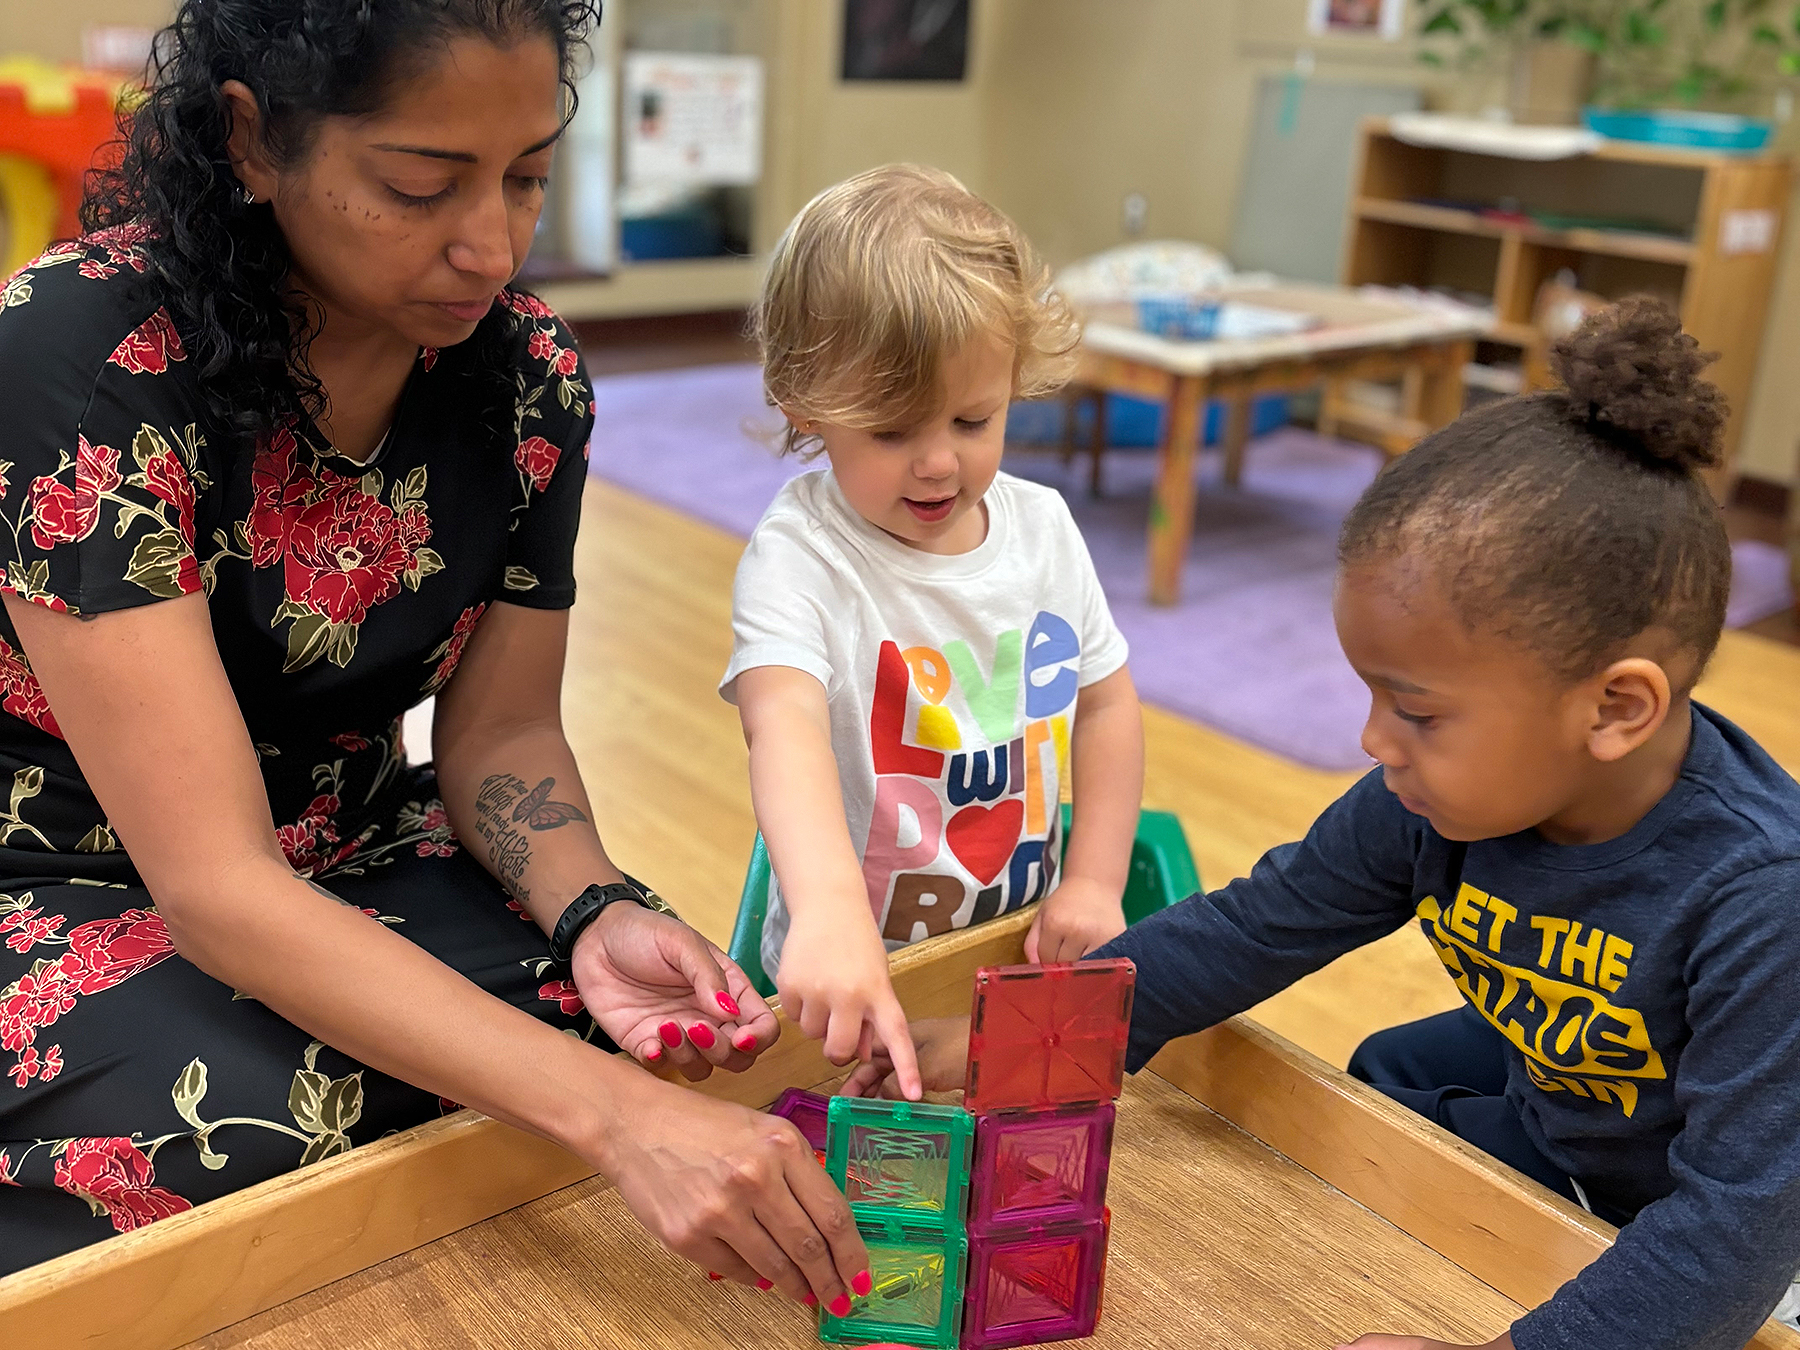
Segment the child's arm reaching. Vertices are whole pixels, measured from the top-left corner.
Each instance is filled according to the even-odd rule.
[[[840,1065],[885,1049],[907,1097],[920,1096],[919,1072],[905,1017],[891,986],[885,947],[869,907],[861,866],[847,829],[824,686],[811,674],[786,666],[762,666],[743,671],[736,679],[736,695],[749,752],[749,771],[755,813],[791,919],[776,983],[784,1011],[810,1038],[823,1040],[826,1057]]]
[[[1043,902],[1025,941],[1026,960],[1033,962],[1077,961],[1125,930],[1122,902],[1142,798],[1144,754],[1141,708],[1128,670],[1122,667],[1082,690],[1077,704],[1071,744],[1074,809],[1067,855],[1059,884]]]

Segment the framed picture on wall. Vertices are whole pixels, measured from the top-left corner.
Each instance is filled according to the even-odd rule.
[[[1405,0],[1309,0],[1309,32],[1318,36],[1332,35],[1369,36],[1391,41],[1399,39],[1403,33]]]
[[[843,0],[843,50],[841,78],[846,81],[961,81],[966,77],[970,0]]]

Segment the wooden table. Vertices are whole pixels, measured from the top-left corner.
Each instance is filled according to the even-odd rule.
[[[814,1343],[810,1318],[779,1296],[714,1284],[651,1244],[612,1190],[559,1150],[465,1111],[0,1281],[0,1344],[11,1350],[76,1347],[215,1350],[437,1350],[441,1347],[740,1347],[747,1350],[800,1350]],[[1241,1020],[1173,1044],[1127,1086],[1119,1116],[1109,1197],[1114,1216],[1105,1308],[1095,1347],[1309,1350],[1377,1328],[1476,1342],[1491,1338],[1604,1248],[1612,1229],[1261,1028]],[[965,1009],[975,967],[1019,959],[1029,911],[910,949],[894,960],[896,988],[914,1016]],[[762,1104],[787,1083],[825,1084],[838,1074],[792,1029],[750,1074],[716,1078],[701,1090]],[[1800,1337],[1770,1324],[1753,1343],[1763,1350],[1796,1350]]]
[[[1185,341],[1162,338],[1136,328],[1127,313],[1111,306],[1091,309],[1082,342],[1076,386],[1156,400],[1167,405],[1156,486],[1149,518],[1149,596],[1155,604],[1175,604],[1193,523],[1194,465],[1209,400],[1224,399],[1229,410],[1224,439],[1226,482],[1237,483],[1249,433],[1251,401],[1258,396],[1324,386],[1328,390],[1320,428],[1328,434],[1354,415],[1339,394],[1347,380],[1402,381],[1402,413],[1374,438],[1392,453],[1405,448],[1426,432],[1453,420],[1462,410],[1463,368],[1487,325],[1481,318],[1366,297],[1345,288],[1286,283],[1275,286],[1233,288],[1222,298],[1318,316],[1322,325],[1298,334],[1264,339]]]

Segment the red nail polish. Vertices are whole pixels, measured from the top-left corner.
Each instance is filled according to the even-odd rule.
[[[872,1289],[872,1274],[866,1270],[854,1277],[851,1283],[851,1287],[858,1297],[867,1297]]]
[[[804,1297],[802,1301],[804,1305],[810,1308],[817,1306],[818,1300],[816,1296],[809,1291]]]
[[[834,1316],[841,1318],[847,1316],[851,1309],[851,1301],[848,1295],[840,1294],[828,1305],[828,1311]]]
[[[772,1281],[760,1277],[755,1281],[755,1285],[759,1290],[766,1291],[772,1290],[774,1286]]]
[[[720,1282],[725,1278],[720,1274],[716,1272],[708,1271],[707,1274],[709,1281]]]
[[[682,1033],[678,1024],[672,1021],[662,1024],[658,1029],[659,1038],[670,1048],[678,1047],[682,1041]]]
[[[754,1033],[746,1030],[741,1032],[733,1041],[734,1046],[740,1051],[747,1052],[754,1050],[757,1045],[757,1039]]]
[[[740,1016],[740,1008],[736,1001],[727,993],[721,991],[716,996],[717,1003],[727,1016],[733,1018]]]
[[[716,1038],[711,1028],[701,1023],[697,1023],[688,1028],[688,1037],[696,1046],[704,1050],[713,1047]]]
[[[652,1063],[659,1061],[663,1056],[663,1052],[660,1046],[652,1046],[645,1053],[645,1060]]]

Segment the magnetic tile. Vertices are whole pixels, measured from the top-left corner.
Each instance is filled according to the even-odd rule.
[[[966,1109],[979,1113],[1112,1101],[1120,1094],[1135,976],[1134,964],[1123,958],[1045,966],[986,967],[976,973],[965,1097]]]
[[[827,1166],[859,1219],[899,1215],[906,1223],[928,1225],[943,1233],[962,1228],[974,1123],[972,1115],[960,1107],[842,1097],[831,1099],[828,1114]]]
[[[859,1219],[858,1227],[870,1256],[871,1294],[853,1300],[849,1315],[840,1319],[821,1309],[818,1339],[833,1344],[867,1344],[873,1342],[896,1342],[929,1350],[946,1350],[959,1344],[968,1242],[959,1225],[949,1239],[891,1220],[884,1222]]]
[[[969,1289],[961,1344],[964,1350],[988,1350],[1091,1336],[1096,1325],[1105,1265],[1107,1225],[1101,1216],[1082,1222],[995,1230],[991,1234],[972,1229],[969,1241]]]
[[[1116,1108],[1109,1102],[1096,1105],[984,1115],[977,1119],[976,1143],[970,1183],[970,1225],[987,1227],[1020,1222],[1079,1221],[1098,1216],[1104,1204]]]

